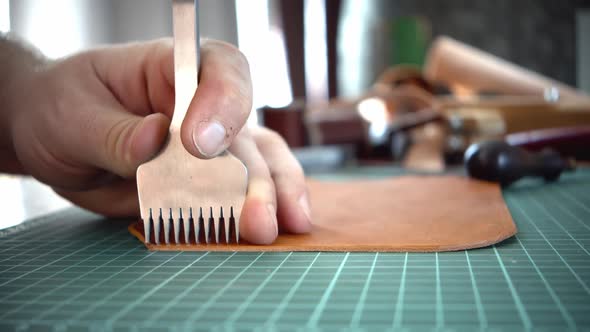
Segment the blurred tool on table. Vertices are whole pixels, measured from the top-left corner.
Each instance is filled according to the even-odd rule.
[[[263,112],[265,124],[281,133],[294,146],[326,146],[337,151],[348,151],[342,158],[330,161],[343,162],[345,155],[353,156],[360,165],[396,161],[408,168],[439,172],[462,163],[465,150],[472,143],[491,140],[501,140],[528,150],[553,149],[564,157],[590,161],[590,97],[574,88],[523,68],[446,36],[440,36],[431,43],[423,68],[413,65],[395,65],[384,71],[368,91],[354,99],[347,100],[335,98],[324,104],[298,102],[284,109],[266,108]]]

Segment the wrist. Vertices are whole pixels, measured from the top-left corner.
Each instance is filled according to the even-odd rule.
[[[47,61],[38,51],[29,45],[10,36],[0,33],[0,75],[3,79],[0,82],[0,157],[2,160],[0,163],[0,172],[19,172],[19,163],[14,149],[13,134],[13,130],[14,118],[17,112],[21,111],[22,98],[27,98],[28,94],[26,91],[31,78]]]

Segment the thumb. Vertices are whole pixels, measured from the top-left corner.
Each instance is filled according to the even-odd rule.
[[[229,147],[237,134],[246,123],[252,107],[252,87],[248,62],[242,53],[236,48],[226,43],[208,40],[203,43],[201,50],[201,62],[199,80],[199,85],[185,116],[181,128],[181,137],[184,147],[192,154],[200,158],[213,158]]]
[[[166,116],[160,113],[154,113],[144,117],[120,111],[111,111],[103,113],[95,118],[95,135],[89,139],[96,141],[87,146],[85,159],[94,165],[125,178],[133,178],[138,166],[152,158],[161,148],[168,134],[169,120]]]

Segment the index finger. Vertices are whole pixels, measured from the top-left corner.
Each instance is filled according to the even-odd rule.
[[[248,62],[245,57],[235,46],[219,41],[207,40],[202,43],[199,85],[190,105],[181,127],[181,137],[184,147],[192,154],[201,158],[212,158],[228,148],[237,134],[245,124],[252,108],[252,87]]]

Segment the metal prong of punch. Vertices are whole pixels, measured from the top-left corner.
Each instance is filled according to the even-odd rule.
[[[221,224],[223,221],[223,209],[221,206],[220,211],[220,215],[217,222],[213,225],[215,225],[215,242],[219,244],[219,240],[221,228]]]
[[[172,224],[174,220],[172,216],[172,210],[170,207],[169,212],[169,218],[166,220],[164,220],[164,231],[165,243],[168,244],[170,243],[169,238],[170,240],[170,229]]]
[[[199,208],[198,215],[193,214],[193,208],[189,208],[188,216],[184,216],[181,208],[178,209],[178,215],[175,215],[173,208],[168,208],[168,213],[163,212],[162,208],[158,209],[158,214],[155,219],[151,208],[150,211],[150,218],[143,220],[145,242],[150,244],[153,235],[155,245],[160,245],[161,236],[165,245],[196,244],[201,244],[201,239],[205,239],[205,244],[239,243],[239,223],[234,216],[233,206],[229,208],[230,213],[224,212],[223,207],[219,207],[219,215],[215,215],[216,208],[209,207],[209,214],[204,214],[202,208]],[[180,236],[181,230],[184,231],[184,237]]]
[[[223,207],[221,207],[220,218],[220,227],[222,223],[223,225],[223,226],[225,237],[225,242],[228,243],[229,243],[229,235],[230,231],[229,224],[229,216],[226,218],[224,218],[223,211]]]
[[[200,242],[200,237],[202,229],[203,219],[203,217],[202,208],[199,208],[199,215],[197,219],[196,218],[194,222],[195,236],[195,241],[198,245]]]
[[[150,243],[151,235],[151,231],[153,220],[152,210],[150,207],[149,212],[149,218],[147,218],[143,219],[144,233],[144,242],[146,243]]]
[[[190,226],[192,222],[192,215],[191,216],[191,218],[185,219],[183,219],[182,214],[182,209],[180,209],[180,217],[182,221],[184,233],[184,243],[187,244],[189,243],[190,235]]]
[[[211,206],[209,209],[209,217],[205,223],[204,227],[205,233],[205,240],[206,244],[209,244],[210,240],[211,225],[214,223],[213,210]]]
[[[233,225],[234,232],[235,236],[235,239],[236,243],[239,243],[240,234],[239,231],[240,227],[239,223],[239,219],[236,219],[234,215],[234,210],[232,206],[230,209],[230,224]]]
[[[153,222],[154,228],[154,232],[155,243],[158,244],[160,243],[159,238],[160,240],[160,234],[161,226],[163,222],[162,214],[162,210],[160,207],[159,212],[158,220]]]
[[[180,243],[179,239],[180,235],[180,224],[183,222],[182,217],[182,211],[179,207],[179,214],[178,218],[174,218],[173,224],[174,226],[174,237],[175,243]]]

